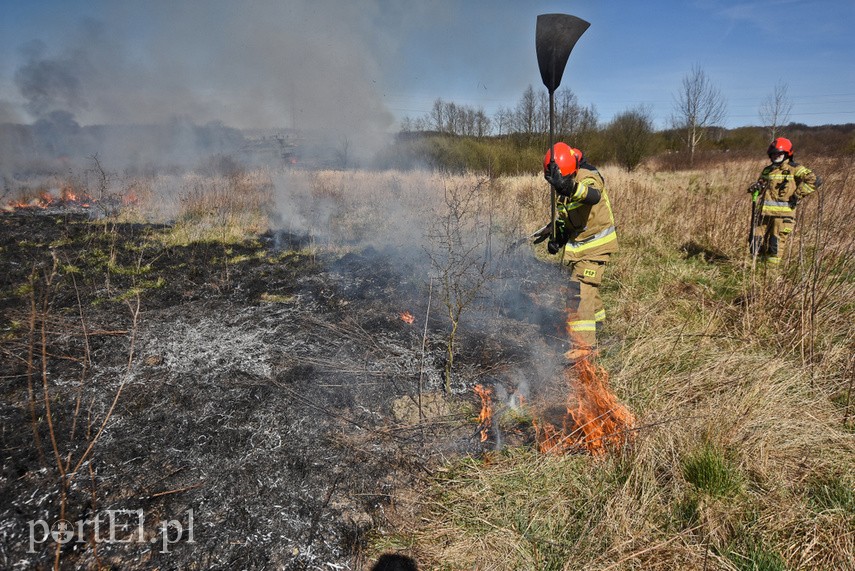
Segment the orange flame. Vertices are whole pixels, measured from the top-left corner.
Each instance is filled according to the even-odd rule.
[[[492,426],[493,410],[492,400],[493,390],[491,387],[485,387],[477,383],[474,388],[475,393],[480,397],[482,405],[478,419],[480,428],[480,441],[484,442],[488,439],[490,427]]]
[[[405,322],[405,323],[410,324],[414,323],[415,319],[415,317],[408,311],[404,311],[399,314],[400,319]]]
[[[80,191],[76,192],[71,186],[64,186],[61,190],[61,200],[65,203],[76,203],[81,206],[88,207],[95,200],[86,193]]]
[[[566,369],[564,375],[571,395],[568,399],[567,410],[560,429],[549,422],[534,422],[535,432],[538,448],[543,453],[560,454],[575,450],[583,450],[596,455],[604,453],[609,446],[620,446],[630,441],[633,435],[630,431],[635,422],[634,416],[625,406],[618,402],[608,385],[608,375],[605,369],[592,363],[590,359],[582,359]]]
[[[609,388],[607,371],[593,362],[594,352],[564,368],[564,379],[569,392],[565,414],[560,428],[542,419],[533,423],[538,448],[542,453],[561,454],[573,450],[583,450],[596,455],[604,453],[609,446],[619,446],[629,442],[635,434],[631,430],[635,422],[635,417],[616,397]],[[567,327],[567,333],[574,347],[585,346]],[[573,314],[568,309],[568,324]]]
[[[633,433],[629,432],[635,422],[634,416],[624,405],[619,402],[608,386],[608,375],[604,368],[595,365],[590,360],[584,359],[574,365],[575,375],[566,372],[566,377],[573,377],[571,382],[576,400],[576,408],[567,410],[576,427],[575,431],[581,436],[583,445],[592,453],[603,453],[608,445],[620,445],[626,443]]]
[[[66,185],[61,188],[58,197],[47,190],[40,190],[37,195],[28,201],[22,200],[9,202],[4,208],[4,210],[27,209],[45,209],[53,205],[65,206],[71,204],[83,207],[89,207],[94,200],[93,198],[84,192],[77,192],[70,186]]]

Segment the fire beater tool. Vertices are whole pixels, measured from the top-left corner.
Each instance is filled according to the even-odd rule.
[[[538,15],[536,23],[536,49],[538,62],[542,80],[549,93],[549,141],[551,161],[554,164],[554,92],[559,86],[570,54],[577,41],[591,24],[573,15],[555,13]],[[551,186],[551,234],[555,239],[556,199],[556,191]]]

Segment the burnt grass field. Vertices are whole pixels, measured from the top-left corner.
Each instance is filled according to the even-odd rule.
[[[373,555],[364,551],[371,534],[380,534],[399,504],[441,460],[494,448],[498,433],[483,443],[479,437],[477,383],[493,386],[498,396],[512,394],[530,372],[558,367],[564,346],[561,303],[542,294],[543,281],[559,279],[529,255],[513,261],[503,275],[462,315],[450,395],[443,391],[449,318],[422,254],[389,248],[312,249],[306,237],[271,232],[239,244],[201,242],[183,246],[163,246],[167,226],[90,221],[85,213],[22,210],[1,215],[0,342],[2,369],[0,512],[0,567],[5,569],[64,568],[164,569],[368,569]],[[532,441],[531,426],[522,418],[501,437],[522,444]],[[71,525],[67,535],[57,526],[61,519]]]

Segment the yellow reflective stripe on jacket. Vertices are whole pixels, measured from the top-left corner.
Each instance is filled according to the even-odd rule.
[[[574,210],[581,207],[582,206],[584,206],[584,204],[580,202],[571,202],[568,204],[562,204],[563,208],[565,211],[569,211]]]
[[[585,240],[580,242],[567,242],[566,247],[573,252],[579,252],[596,247],[614,240],[617,238],[615,226],[609,226],[609,227]]]
[[[571,200],[578,201],[585,197],[588,187],[589,186],[581,182],[577,184],[576,190]]]
[[[795,212],[795,209],[791,206],[789,202],[784,202],[767,200],[763,202],[762,211],[763,213],[776,214],[791,214]]]
[[[595,312],[595,320],[596,322],[600,322],[604,321],[606,317],[606,313],[604,309],[602,309]]]
[[[579,320],[577,321],[568,321],[567,326],[570,331],[580,332],[585,331],[596,331],[596,322],[593,320]]]
[[[815,191],[815,186],[803,180],[799,185],[801,192],[802,197],[806,196],[810,194]],[[807,167],[801,167],[795,171],[795,175],[794,175],[796,179],[802,178],[806,175],[810,174],[811,172]]]

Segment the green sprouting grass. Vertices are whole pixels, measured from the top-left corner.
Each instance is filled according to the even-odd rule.
[[[738,468],[726,454],[709,443],[705,442],[695,450],[689,453],[682,461],[682,474],[686,481],[693,485],[699,491],[713,498],[720,498],[734,495],[739,492],[742,486],[742,480]]]
[[[838,511],[855,517],[855,482],[850,478],[840,475],[827,475],[816,478],[809,482],[806,492],[809,504],[814,509],[821,512]]]
[[[748,540],[741,549],[731,549],[726,552],[726,557],[735,567],[738,571],[787,571],[787,566],[785,561],[779,552],[767,546],[761,541],[754,541]]]

